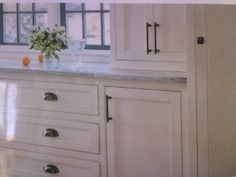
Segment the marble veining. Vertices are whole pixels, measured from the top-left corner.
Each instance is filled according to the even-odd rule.
[[[37,63],[39,62],[32,63],[28,66],[22,65],[21,61],[11,60],[1,60],[0,71],[14,72],[33,73],[43,73],[67,76],[79,76],[99,78],[110,79],[136,80],[145,81],[154,81],[169,83],[187,84],[187,74],[184,72],[176,72],[156,71],[138,70],[114,69],[109,67],[109,64],[99,63],[82,63],[81,65],[77,66],[70,62],[61,61],[57,65],[49,63],[43,62],[45,63]]]

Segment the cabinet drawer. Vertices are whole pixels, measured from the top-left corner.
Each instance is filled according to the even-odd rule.
[[[14,107],[18,107],[43,110],[54,111],[66,112],[73,113],[80,113],[85,114],[98,115],[98,87],[91,85],[66,84],[39,82],[15,81],[10,81],[0,80],[0,94],[1,98],[5,98],[0,102],[0,105],[10,107],[8,106]]]
[[[20,177],[46,177],[50,176],[63,177],[99,177],[100,171],[98,162],[93,162],[81,160],[77,160],[60,157],[46,155],[35,153],[5,149],[1,149],[0,160],[0,176],[9,177],[15,176]]]
[[[85,152],[95,153],[99,153],[99,126],[96,124],[91,124],[79,122],[59,121],[50,120],[33,118],[29,117],[24,117],[18,116],[17,118],[7,119],[6,115],[1,115],[5,118],[1,119],[4,123],[0,132],[0,139],[8,141],[24,143],[32,144],[36,145],[52,147]]]

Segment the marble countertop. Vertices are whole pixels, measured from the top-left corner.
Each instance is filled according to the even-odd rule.
[[[73,65],[71,62],[59,62],[59,64],[51,63],[53,64],[47,63],[42,63],[34,62],[36,63],[31,63],[27,66],[22,65],[21,61],[11,60],[1,60],[0,65],[0,71],[14,72],[33,73],[44,73],[57,75],[74,76],[80,76],[96,78],[112,79],[135,80],[155,82],[174,83],[183,84],[187,84],[187,74],[183,72],[171,72],[157,71],[135,70],[130,70],[116,69],[110,68],[108,64],[98,63],[83,63],[78,66]]]

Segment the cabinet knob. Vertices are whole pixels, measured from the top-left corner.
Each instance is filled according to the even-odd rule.
[[[198,36],[197,39],[197,44],[202,45],[205,43],[205,38],[202,36]]]
[[[58,134],[57,130],[51,128],[47,128],[43,133],[43,136],[48,137],[58,137],[59,136],[59,132]]]
[[[59,172],[58,166],[57,168],[55,165],[47,164],[49,165],[46,165],[43,169],[45,173],[52,174],[58,174]]]
[[[44,100],[49,101],[54,101],[58,100],[58,99],[57,95],[51,92],[46,92],[45,94],[44,92],[43,98]]]

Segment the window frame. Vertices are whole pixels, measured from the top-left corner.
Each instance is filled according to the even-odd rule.
[[[85,5],[86,7],[86,3],[80,3],[81,5],[81,10],[66,10],[66,3],[60,3],[60,10],[61,16],[60,14],[61,25],[65,27],[66,30],[66,17],[67,13],[80,13],[82,17],[82,33],[83,38],[86,38],[86,14],[89,13],[100,13],[101,31],[101,44],[99,45],[95,45],[87,44],[85,48],[85,49],[94,50],[110,50],[110,45],[106,45],[105,42],[105,30],[104,25],[105,25],[104,21],[105,15],[106,13],[110,13],[110,10],[108,10],[104,9],[104,4],[100,3],[100,9],[98,10],[86,10]]]
[[[24,46],[29,44],[27,43],[20,42],[20,14],[31,14],[32,16],[32,25],[34,26],[36,23],[36,15],[39,14],[44,14],[49,12],[46,10],[36,10],[36,3],[30,3],[32,6],[32,10],[28,11],[26,11],[20,10],[20,3],[15,3],[16,5],[16,10],[14,11],[4,11],[4,3],[0,3],[0,45],[17,45]],[[17,41],[15,42],[4,42],[4,14],[14,14],[16,15],[17,31]]]

